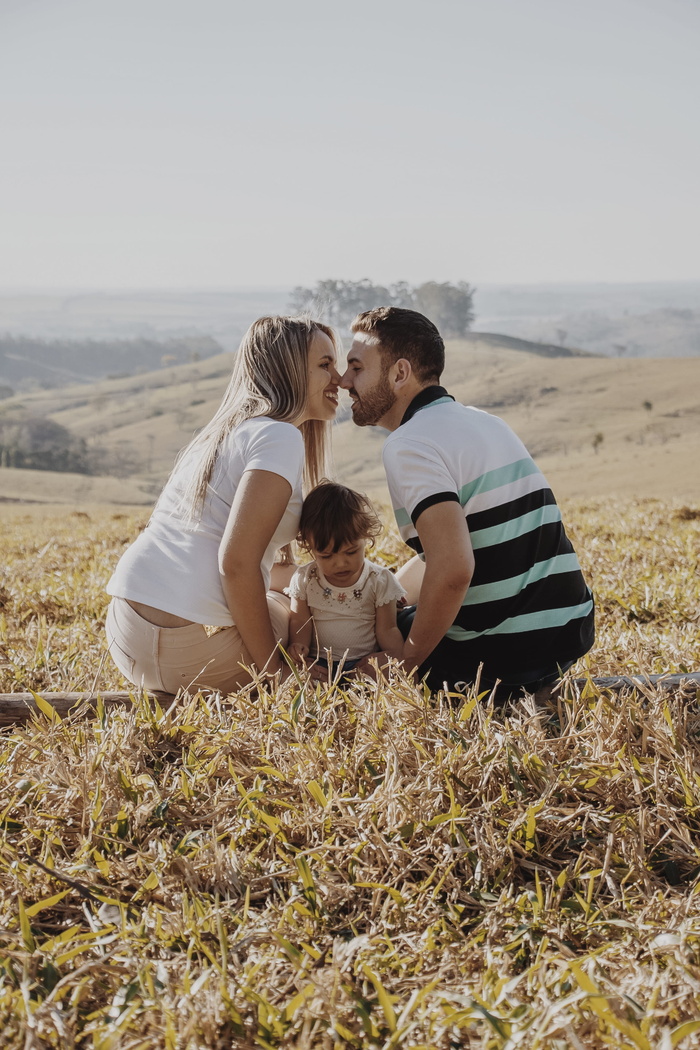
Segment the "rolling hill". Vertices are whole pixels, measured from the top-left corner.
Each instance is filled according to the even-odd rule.
[[[449,342],[445,385],[461,401],[499,414],[518,432],[550,480],[558,496],[600,498],[617,494],[697,500],[700,446],[700,358],[642,359],[610,359],[506,337],[473,333],[469,339]],[[55,420],[92,446],[104,449],[120,482],[114,502],[151,503],[178,451],[215,410],[230,374],[231,355],[221,354],[207,359],[137,376],[10,398],[0,404],[0,423],[27,412]],[[333,435],[337,473],[346,482],[384,500],[385,492],[381,462],[382,431],[356,428],[349,418],[349,403],[345,400]],[[47,472],[0,470],[0,498],[84,503],[86,477],[62,475],[54,488],[48,484]],[[92,502],[101,501],[93,484]],[[97,479],[106,491],[106,479]]]

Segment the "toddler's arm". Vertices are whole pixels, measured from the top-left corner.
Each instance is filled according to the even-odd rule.
[[[379,650],[398,660],[402,660],[404,641],[397,624],[397,608],[395,600],[377,606],[375,627]]]
[[[307,602],[300,598],[292,597],[291,603],[289,655],[296,664],[302,664],[309,653],[312,636],[313,624],[313,619]]]

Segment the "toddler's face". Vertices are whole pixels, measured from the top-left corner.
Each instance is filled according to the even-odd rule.
[[[336,587],[348,587],[353,585],[360,577],[364,563],[365,553],[365,540],[360,540],[354,543],[345,544],[337,551],[333,552],[332,550],[320,551],[315,546],[311,546],[311,553],[328,583]]]

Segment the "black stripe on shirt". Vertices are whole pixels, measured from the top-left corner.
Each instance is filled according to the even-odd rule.
[[[518,537],[486,547],[478,547],[474,549],[475,566],[471,585],[481,585],[519,575],[535,564],[562,554],[572,553],[572,547],[560,520],[543,524]]]
[[[448,394],[447,390],[438,385],[432,385],[422,389],[414,398],[409,405],[401,421],[400,426],[407,422],[421,409],[435,401],[445,397],[450,397],[453,402],[455,398]]]
[[[482,664],[484,677],[491,680],[500,679],[506,683],[530,682],[540,674],[542,668],[549,668],[581,657],[592,647],[594,640],[594,610],[586,616],[574,619],[559,627],[506,635],[491,635],[468,641],[460,641],[444,638],[419,670],[422,675],[431,665],[438,672],[451,670],[454,679],[473,680]]]
[[[454,620],[455,625],[470,631],[483,631],[491,629],[511,617],[529,614],[534,615],[554,609],[572,607],[582,604],[589,600],[590,594],[580,571],[572,570],[565,573],[556,573],[528,584],[520,593],[508,597],[461,607]],[[503,644],[510,645],[511,634],[500,636]]]
[[[443,491],[426,497],[418,503],[411,515],[411,519],[415,527],[418,519],[423,512],[431,506],[438,504],[442,502],[453,501],[459,503],[459,497],[457,493],[453,491]]]
[[[481,511],[467,514],[467,522],[471,533],[503,524],[545,506],[557,504],[551,489],[545,487],[524,494],[512,500]]]

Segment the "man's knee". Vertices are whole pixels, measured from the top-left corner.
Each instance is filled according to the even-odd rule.
[[[416,612],[416,605],[409,605],[398,610],[397,617],[397,625],[404,639],[408,638]]]

